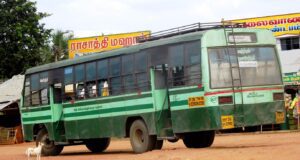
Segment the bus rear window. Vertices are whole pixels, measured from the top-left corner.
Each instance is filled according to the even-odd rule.
[[[233,48],[228,48],[228,53],[225,48],[216,48],[208,49],[210,66],[210,70],[211,88],[223,88],[232,86],[232,77],[239,77],[238,72],[232,72],[231,66],[239,66],[240,77],[242,86],[250,86],[282,84],[279,65],[275,51],[274,47],[239,47],[235,49]],[[237,58],[235,52],[237,52],[238,57]]]

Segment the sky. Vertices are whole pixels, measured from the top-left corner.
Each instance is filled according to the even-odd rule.
[[[39,12],[45,12],[52,15],[43,19],[40,23],[45,23],[46,28],[57,29],[65,31],[72,31],[75,37],[83,37],[122,33],[149,30],[153,32],[172,28],[199,22],[220,22],[223,17],[226,20],[247,18],[300,12],[300,0],[36,0],[37,4],[37,8]]]

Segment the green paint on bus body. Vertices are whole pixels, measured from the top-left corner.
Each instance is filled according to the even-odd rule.
[[[221,116],[229,115],[233,115],[235,128],[240,127],[253,126],[267,124],[276,124],[275,113],[276,111],[280,112],[284,112],[284,109],[282,107],[284,103],[283,101],[275,101],[277,102],[260,103],[256,104],[252,104],[238,105],[234,107],[232,104],[220,106],[201,107],[197,107],[185,110],[180,110],[172,111],[173,129],[175,133],[193,132],[201,130],[218,130],[222,129]]]
[[[237,105],[235,109],[233,105],[202,107],[189,108],[191,109],[176,110],[171,112],[173,125],[172,126],[174,133],[179,133],[192,132],[202,130],[217,130],[222,129],[220,117],[223,115],[233,115],[235,127],[239,127],[252,126],[264,124],[275,124],[275,112],[278,111],[285,112],[282,108],[284,101],[276,101],[276,102],[242,105]],[[88,118],[80,120],[64,121],[66,136],[67,139],[85,139],[92,138],[109,137],[113,136],[118,137],[125,137],[126,133],[126,121],[128,117],[142,117],[145,121],[151,131],[151,134],[156,134],[154,112],[148,113],[126,115],[110,117]],[[25,135],[29,135],[25,140],[30,140],[30,130],[32,130],[33,124],[28,124],[24,129]],[[46,123],[51,128],[56,125],[49,125],[52,123]]]
[[[201,74],[202,79],[200,86],[187,86],[169,89],[169,96],[172,125],[172,129],[175,134],[208,130],[217,130],[222,129],[221,116],[232,115],[234,118],[234,127],[242,127],[266,124],[276,124],[275,112],[284,112],[284,108],[283,101],[273,101],[273,93],[283,93],[282,85],[242,87],[250,90],[235,93],[235,101],[237,105],[230,104],[220,105],[217,99],[221,96],[233,96],[231,88],[215,89],[210,89],[210,79],[207,48],[227,46],[223,29],[197,32],[181,35],[151,42],[147,42],[140,45],[107,52],[103,54],[96,54],[72,60],[63,61],[53,64],[49,64],[33,68],[25,72],[28,74],[61,67],[92,61],[98,59],[125,54],[135,53],[141,50],[157,46],[168,44],[173,44],[195,40],[201,40],[201,46]],[[161,91],[155,92],[151,91],[127,95],[111,96],[85,100],[75,101],[74,104],[67,102],[60,104],[54,104],[53,99],[53,90],[50,86],[50,106],[21,108],[22,119],[24,130],[25,140],[34,140],[34,127],[37,125],[45,125],[48,131],[50,139],[60,142],[66,142],[69,140],[75,140],[105,137],[127,137],[126,128],[130,119],[141,118],[145,121],[151,135],[157,135],[157,128],[160,124],[159,117],[162,113],[163,105],[162,99],[156,102],[154,97],[165,96]],[[233,29],[237,32],[243,32],[256,33],[257,37],[257,42],[253,43],[245,43],[237,44],[237,46],[257,46],[270,45],[275,47],[276,43],[270,31],[265,30],[240,28],[242,29]],[[188,105],[188,97],[204,97],[204,106],[200,106],[192,107]],[[258,90],[251,91],[252,88],[258,88]]]

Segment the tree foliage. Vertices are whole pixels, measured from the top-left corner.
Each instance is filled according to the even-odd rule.
[[[45,13],[37,12],[36,3],[28,0],[0,0],[0,78],[9,78],[16,74],[24,73],[26,69],[37,65],[42,63],[42,58],[41,54],[47,45],[51,30],[45,28],[43,24],[39,23],[39,20],[49,15]]]
[[[50,41],[49,45],[44,52],[43,59],[45,63],[48,63],[66,59],[68,58],[68,40],[73,38],[73,34],[68,31],[56,30],[56,31],[51,33]]]

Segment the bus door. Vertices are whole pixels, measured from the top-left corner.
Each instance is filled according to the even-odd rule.
[[[55,123],[53,126],[53,128],[55,135],[54,134],[56,141],[65,141],[65,129],[63,119],[63,114],[62,95],[62,84],[60,83],[56,83],[50,87],[50,101],[52,113],[53,118],[52,118]]]
[[[167,66],[168,65],[164,64],[162,65],[158,65],[150,69],[152,94],[155,110],[155,121],[158,139],[160,136],[161,138],[174,137],[173,131],[172,128],[171,116],[170,103],[168,87],[167,80]]]

